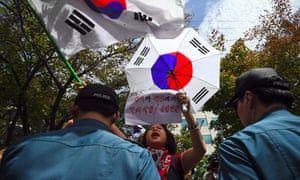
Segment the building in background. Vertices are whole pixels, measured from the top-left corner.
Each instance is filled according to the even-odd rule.
[[[207,153],[205,154],[212,154],[215,150],[215,145],[213,144],[213,140],[217,137],[218,133],[218,131],[216,131],[213,129],[209,129],[209,125],[211,121],[215,121],[218,119],[217,115],[216,115],[211,112],[198,112],[194,114],[194,115],[197,122],[201,128],[201,132],[207,146]],[[181,123],[174,129],[174,133],[176,134],[180,134],[181,129],[185,126],[187,125],[186,120],[183,118]]]

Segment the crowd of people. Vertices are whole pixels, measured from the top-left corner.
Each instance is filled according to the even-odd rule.
[[[166,124],[153,124],[148,127],[143,135],[142,144],[135,143],[129,140],[116,125],[120,115],[119,108],[119,98],[114,90],[102,84],[89,84],[79,91],[71,108],[73,119],[67,122],[62,129],[38,134],[25,138],[6,148],[0,166],[0,179],[6,180],[15,179],[93,179],[164,180],[181,180],[191,175],[196,166],[206,153],[206,145],[203,139],[199,126],[195,120],[190,107],[190,100],[185,93],[180,92],[176,94],[179,104],[186,105],[187,110],[182,108],[181,112],[186,119],[191,139],[192,146],[184,152],[178,152],[175,137],[168,129]],[[256,68],[241,74],[237,79],[235,85],[235,94],[226,106],[233,107],[245,128],[230,137],[226,138],[221,144],[217,155],[210,156],[208,160],[207,172],[203,178],[208,180],[213,179],[300,179],[300,156],[298,152],[300,148],[300,117],[289,112],[288,108],[292,105],[294,98],[287,81],[272,68]]]

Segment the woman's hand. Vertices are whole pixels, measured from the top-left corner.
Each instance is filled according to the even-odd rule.
[[[183,113],[191,111],[190,110],[190,100],[188,96],[187,96],[185,92],[179,91],[176,95],[179,103],[181,106],[181,110]]]

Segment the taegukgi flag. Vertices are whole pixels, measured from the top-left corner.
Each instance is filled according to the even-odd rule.
[[[184,28],[184,16],[183,7],[180,0],[29,0],[36,11],[43,20],[47,29],[55,39],[57,44],[66,57],[68,58],[77,52],[84,49],[93,49],[101,47],[105,47],[116,42],[127,39],[141,37],[149,33],[159,38],[172,38],[177,36]]]

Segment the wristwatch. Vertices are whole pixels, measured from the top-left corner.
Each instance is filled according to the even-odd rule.
[[[198,123],[197,123],[193,125],[189,125],[188,128],[190,130],[192,130],[198,128]]]

